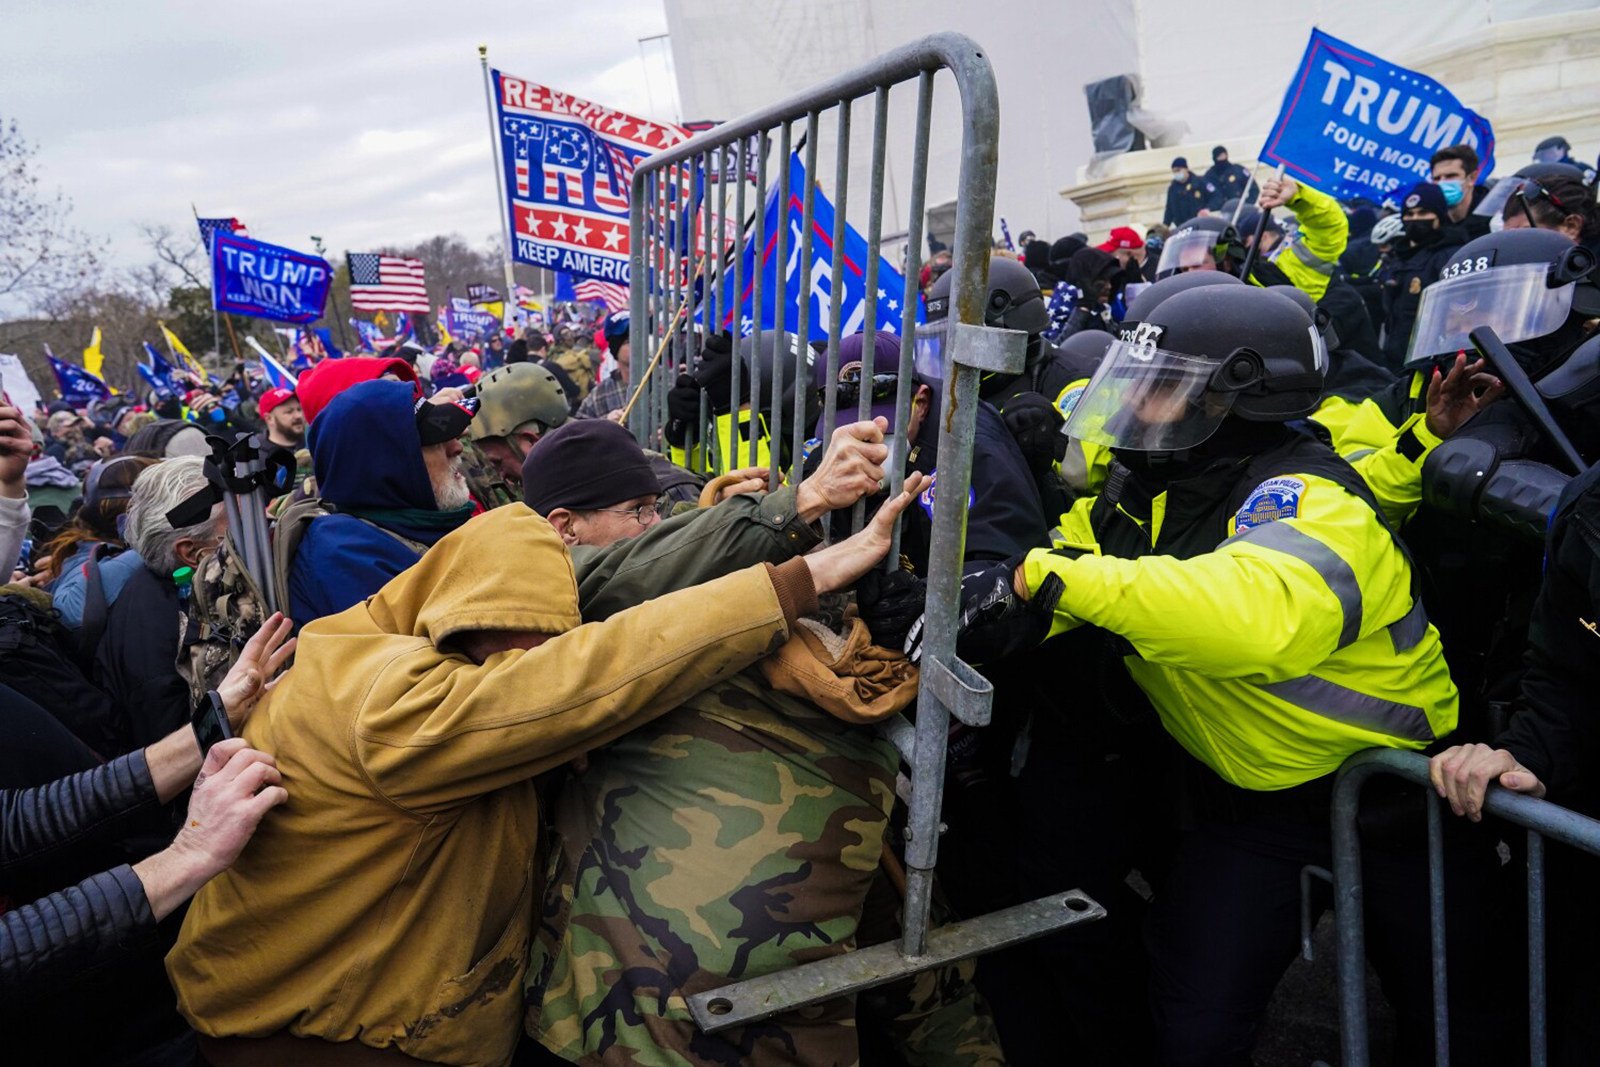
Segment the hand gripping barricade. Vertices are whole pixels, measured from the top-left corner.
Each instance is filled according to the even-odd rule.
[[[946,342],[938,442],[940,499],[965,500],[970,485],[979,375],[1022,370],[1025,338],[1020,332],[982,326],[993,215],[998,147],[998,99],[992,68],[982,49],[963,35],[939,34],[914,42],[782,102],[746,115],[641,161],[633,175],[630,219],[632,380],[636,390],[628,425],[646,447],[656,447],[669,421],[668,393],[692,361],[695,322],[740,333],[742,298],[748,292],[752,350],[763,351],[763,336],[789,332],[783,291],[770,295],[773,322],[765,323],[762,266],[770,249],[781,266],[797,253],[803,278],[813,261],[814,240],[827,240],[816,221],[817,156],[825,112],[833,116],[835,166],[825,354],[812,321],[811,283],[802,282],[793,330],[795,373],[757,359],[731,361],[726,413],[715,413],[701,392],[699,414],[683,435],[688,465],[709,473],[748,464],[767,466],[770,488],[779,485],[786,452],[790,482],[803,478],[811,359],[826,359],[826,383],[837,381],[846,272],[863,272],[861,329],[869,339],[879,327],[875,293],[879,287],[891,89],[914,87],[915,113],[905,236],[907,254],[898,306],[904,309],[890,469],[898,470],[908,450],[904,432],[911,404],[931,115],[935,73],[947,70],[959,95],[961,136],[954,248],[953,328]],[[1105,910],[1078,890],[929,930],[950,716],[975,727],[989,722],[992,686],[954,653],[966,516],[963,508],[934,508],[928,571],[926,620],[916,722],[897,716],[883,725],[910,770],[911,793],[905,839],[907,886],[901,939],[697,994],[688,1001],[697,1024],[708,1033],[739,1026],[1100,918]],[[844,255],[853,107],[868,98],[873,102],[865,264]],[[769,176],[786,193],[796,152],[806,168],[798,251],[792,248],[787,212],[779,211],[777,233],[765,233]],[[824,390],[820,443],[828,442],[841,417],[834,388]],[[863,345],[861,382],[873,381],[873,344]],[[872,390],[862,389],[856,418],[870,419]],[[743,424],[739,410],[746,373],[751,411]],[[885,566],[892,569],[899,555],[899,528]],[[747,224],[747,188],[752,183],[754,210]],[[759,253],[746,268],[747,238]]]
[[[1365,1067],[1370,1062],[1361,841],[1358,820],[1363,787],[1370,779],[1383,775],[1398,777],[1421,787],[1426,793],[1429,909],[1435,1063],[1450,1063],[1445,906],[1443,802],[1432,794],[1428,759],[1418,753],[1389,749],[1372,749],[1349,758],[1338,773],[1332,808],[1333,871],[1342,1061],[1345,1067]],[[1546,896],[1544,846],[1547,838],[1593,855],[1600,855],[1600,822],[1553,803],[1491,785],[1486,795],[1482,811],[1526,830],[1528,1029],[1528,1062],[1536,1067],[1549,1063],[1546,1021]],[[1307,874],[1327,875],[1307,867]]]

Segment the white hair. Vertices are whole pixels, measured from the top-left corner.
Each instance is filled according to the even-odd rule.
[[[203,459],[195,455],[164,460],[142,472],[134,482],[126,520],[126,539],[131,548],[137,552],[150,570],[161,575],[170,575],[182,565],[176,554],[176,542],[185,538],[207,540],[216,536],[222,513],[216,506],[204,522],[174,530],[167,517],[167,512],[207,485]]]

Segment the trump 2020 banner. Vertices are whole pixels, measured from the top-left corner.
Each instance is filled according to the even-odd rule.
[[[302,324],[321,318],[330,286],[331,268],[323,258],[218,230],[212,237],[212,255],[214,308],[222,312]]]
[[[629,284],[629,187],[639,159],[686,140],[688,133],[674,124],[653,123],[496,70],[491,72],[508,204],[514,259],[553,270]]]
[[[797,153],[791,157],[789,189],[780,206],[779,187],[774,184],[765,207],[764,247],[760,249],[759,268],[756,262],[757,248],[753,240],[746,247],[742,277],[745,287],[737,300],[732,299],[733,269],[727,270],[723,301],[722,326],[741,336],[754,333],[754,279],[759,272],[762,280],[761,317],[763,331],[776,328],[777,299],[785,301],[785,329],[793,333],[799,326],[799,308],[803,292],[809,303],[808,341],[825,341],[829,333],[833,279],[831,264],[835,208],[819,188],[814,194],[811,260],[808,268],[802,265],[804,208],[803,198],[810,179]],[[866,291],[867,241],[846,223],[839,267],[841,337],[864,330],[868,296]],[[875,329],[900,334],[903,320],[904,277],[880,255],[875,298]],[[783,283],[780,288],[776,250],[780,216],[787,229]],[[733,321],[733,308],[739,309],[739,323]],[[920,303],[914,313],[921,322]]]
[[[1488,120],[1465,106],[1443,86],[1424,75],[1375,56],[1314,28],[1306,51],[1288,87],[1279,114],[1260,157],[1267,164],[1282,165],[1291,176],[1339,199],[1362,196],[1381,201],[1430,178],[1430,157],[1437,149],[1462,143],[1473,147],[1481,161],[1480,180],[1493,170],[1494,133]]]

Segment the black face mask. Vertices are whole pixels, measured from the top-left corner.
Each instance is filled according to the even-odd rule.
[[[1404,231],[1409,241],[1415,245],[1425,247],[1436,243],[1442,236],[1442,232],[1432,221],[1424,219],[1413,219],[1404,222]]]

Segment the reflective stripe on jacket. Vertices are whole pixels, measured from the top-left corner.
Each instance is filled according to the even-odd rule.
[[[1174,484],[1143,500],[1117,467],[1107,485],[1122,497],[1079,500],[1054,536],[1059,550],[1035,550],[1025,559],[1025,578],[1032,591],[1052,572],[1065,582],[1054,632],[1089,623],[1119,635],[1132,646],[1125,664],[1176,740],[1226,780],[1245,789],[1272,790],[1291,787],[1331,773],[1354,752],[1373,746],[1419,749],[1456,728],[1457,699],[1438,637],[1415,596],[1410,563],[1348,466],[1304,438],[1260,460]]]

